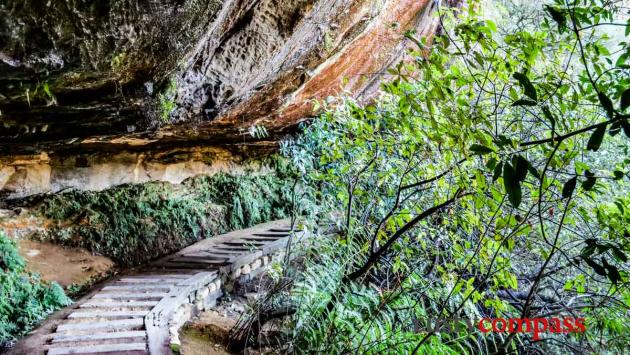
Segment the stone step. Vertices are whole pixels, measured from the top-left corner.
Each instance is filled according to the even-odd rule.
[[[180,257],[193,259],[210,260],[217,260],[221,261],[229,259],[228,258],[224,256],[219,256],[206,252],[198,252],[200,253],[179,254],[178,254],[173,257]]]
[[[124,278],[117,280],[117,283],[121,283],[142,284],[154,284],[169,285],[173,285],[182,280],[185,280],[185,278],[173,278],[169,279],[149,278]]]
[[[164,290],[169,291],[172,286],[155,284],[143,285],[131,284],[125,283],[120,284],[116,284],[108,286],[103,287],[100,291],[110,291],[131,290]]]
[[[100,311],[78,312],[74,312],[69,315],[68,319],[96,318],[134,318],[143,317],[150,312],[148,311]]]
[[[144,328],[144,319],[140,318],[133,319],[102,321],[91,323],[85,323],[63,324],[59,325],[56,330],[57,333],[64,332],[79,332],[99,330],[103,330],[115,332],[115,331],[140,330]]]
[[[249,250],[255,251],[258,250],[266,244],[264,243],[254,242],[250,242],[244,241],[246,242],[236,242],[226,243],[227,246],[232,247],[241,247],[246,248]]]
[[[123,277],[122,279],[162,279],[185,279],[190,277],[194,275],[188,274],[184,274],[178,273],[176,274],[152,274],[132,275]]]
[[[47,354],[50,355],[81,354],[109,353],[118,352],[143,351],[147,354],[147,344],[144,342],[140,343],[112,344],[94,345],[88,346],[66,347],[50,348]]]
[[[146,331],[123,331],[121,332],[111,332],[86,334],[76,335],[56,334],[52,339],[52,343],[82,342],[103,340],[122,339],[146,339],[147,335]]]
[[[108,301],[105,299],[100,299],[99,302],[88,302],[84,303],[79,306],[81,308],[123,308],[146,307],[153,307],[157,305],[158,301],[131,301],[127,302],[115,301]]]
[[[199,264],[220,265],[224,264],[227,262],[228,258],[215,259],[203,259],[199,258],[183,257],[176,257],[169,259],[168,262],[181,262],[195,264]]]
[[[278,238],[287,237],[290,235],[288,232],[280,232],[266,231],[268,232],[263,232],[255,233],[251,234],[254,236],[267,237],[274,237]]]
[[[161,267],[168,268],[194,269],[202,271],[203,269],[211,270],[217,267],[225,264],[226,263],[216,264],[193,263],[185,262],[169,262],[171,261],[160,264]]]
[[[140,292],[115,292],[117,293],[111,292],[113,293],[99,293],[93,296],[92,299],[152,299],[160,299],[164,297],[169,294],[166,292],[148,292],[144,293]]]
[[[290,240],[285,221],[223,235],[202,241],[147,266],[128,275],[119,275],[84,302],[71,307],[67,316],[52,334],[48,331],[40,348],[33,352],[50,349],[50,354],[147,354],[149,347],[154,354],[170,354],[171,333],[175,332],[195,312],[187,312],[188,308],[179,310],[181,306],[194,301],[204,301],[204,307],[210,307],[222,293],[221,283],[230,282],[229,278],[245,274],[249,275],[256,265],[268,265],[269,255],[285,245]]]
[[[243,253],[246,253],[255,248],[253,247],[240,245],[238,246],[223,244],[219,244],[214,246],[214,249],[217,250],[223,251],[224,250],[231,251],[235,251]]]
[[[244,254],[244,252],[239,250],[239,251],[220,249],[213,248],[208,250],[208,253],[212,255],[216,255],[217,257],[224,256],[232,256]]]
[[[251,236],[249,237],[245,237],[241,238],[241,240],[250,241],[261,241],[259,242],[274,241],[282,238],[278,237],[271,237],[255,236]]]

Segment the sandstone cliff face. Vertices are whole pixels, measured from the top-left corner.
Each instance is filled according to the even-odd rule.
[[[116,184],[119,180],[131,181],[139,165],[146,171],[146,157],[156,165],[173,151],[200,152],[209,147],[240,154],[243,146],[267,147],[314,113],[311,102],[344,92],[357,97],[366,97],[376,89],[384,67],[400,59],[406,45],[403,34],[411,29],[429,37],[435,30],[436,22],[431,15],[434,3],[428,0],[6,0],[0,3],[0,194],[15,196],[67,187],[91,188]],[[104,163],[125,165],[119,172],[97,184],[82,183]],[[204,160],[194,153],[192,159],[178,158],[177,164]]]

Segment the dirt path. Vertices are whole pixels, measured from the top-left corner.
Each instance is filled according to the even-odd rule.
[[[39,274],[44,281],[56,281],[65,288],[73,284],[78,285],[82,285],[112,270],[114,266],[114,262],[107,257],[94,255],[84,249],[76,248],[67,248],[52,243],[35,241],[26,239],[18,240],[18,248],[21,254],[26,260],[28,270]]]

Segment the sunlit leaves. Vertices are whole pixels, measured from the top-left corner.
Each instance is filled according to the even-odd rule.
[[[403,266],[430,262],[440,255],[431,278],[434,292],[454,291],[453,299],[473,294],[472,302],[482,302],[507,313],[511,311],[506,301],[487,296],[501,289],[531,287],[531,276],[549,258],[548,270],[560,268],[553,278],[543,278],[541,287],[558,290],[558,297],[565,297],[562,286],[572,293],[606,292],[613,282],[619,287],[627,276],[629,201],[618,196],[627,192],[629,164],[626,134],[630,138],[630,124],[625,117],[630,106],[629,82],[626,69],[616,66],[617,58],[627,53],[626,47],[610,49],[598,33],[600,21],[613,21],[610,11],[600,1],[573,4],[570,10],[559,0],[546,7],[539,27],[524,27],[509,31],[484,20],[446,12],[443,36],[437,36],[431,46],[410,34],[421,49],[412,52],[410,61],[395,65],[389,72],[395,79],[383,85],[384,93],[369,111],[356,102],[340,104],[311,135],[316,153],[326,163],[317,176],[318,188],[339,192],[333,195],[327,216],[341,216],[351,195],[355,243],[360,246],[352,260],[362,260],[370,248],[366,240],[375,235],[379,245],[422,209],[446,198],[457,189],[470,193],[434,219],[424,221],[404,242],[394,246],[392,258],[380,265],[377,272],[399,272],[410,268]],[[468,287],[469,276],[487,274],[491,277]],[[399,184],[413,187],[404,190],[401,206],[395,205]],[[420,250],[423,254],[404,263],[400,259]],[[380,226],[378,222],[395,206],[392,216]],[[375,163],[363,171],[363,167],[376,156]],[[439,253],[434,251],[438,236],[441,246]],[[474,267],[466,263],[473,257]]]

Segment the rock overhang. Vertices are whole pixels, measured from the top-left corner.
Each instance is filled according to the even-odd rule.
[[[12,156],[38,156],[42,153],[62,158],[79,154],[110,155],[124,151],[166,151],[183,147],[230,147],[248,145],[250,152],[266,148],[285,135],[294,132],[299,123],[313,116],[313,101],[342,94],[365,100],[377,91],[384,68],[401,59],[407,46],[403,33],[414,29],[420,36],[430,37],[438,25],[431,13],[435,2],[428,0],[169,0],[81,1],[69,3],[61,0],[7,0],[0,7],[0,141],[0,154],[6,167]],[[264,127],[264,136],[251,135],[252,128]]]

